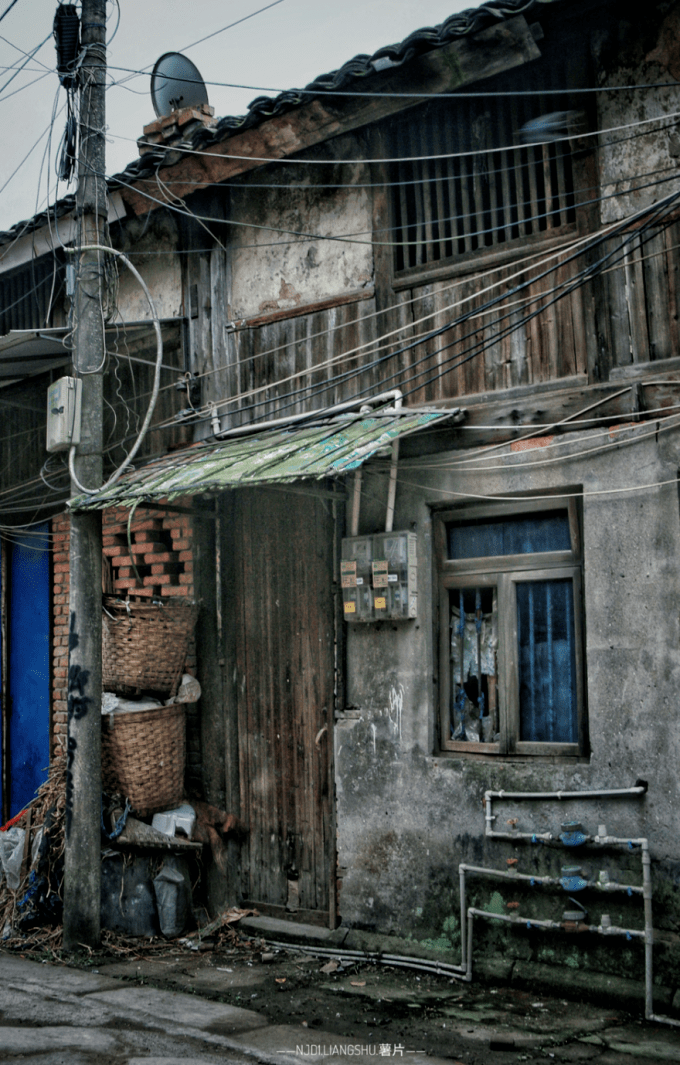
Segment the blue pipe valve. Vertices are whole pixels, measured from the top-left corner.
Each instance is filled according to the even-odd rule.
[[[570,876],[564,876],[559,879],[559,883],[566,892],[575,892],[580,891],[587,887],[588,881],[581,876],[577,875],[572,875]]]
[[[587,838],[586,834],[581,831],[575,830],[577,831],[563,832],[560,834],[559,838],[563,845],[569,847],[575,847],[580,846],[586,842]]]

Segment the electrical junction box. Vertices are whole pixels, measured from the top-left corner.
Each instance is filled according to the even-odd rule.
[[[72,446],[80,443],[81,425],[81,404],[82,380],[72,377],[62,377],[51,385],[48,390],[47,409],[47,452],[56,452],[67,450]]]
[[[407,620],[417,617],[417,540],[414,532],[391,532],[362,537],[345,538],[342,542],[341,575],[344,619],[349,622],[368,622],[382,620]]]

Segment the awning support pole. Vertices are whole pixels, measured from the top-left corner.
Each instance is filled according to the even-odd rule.
[[[389,480],[385,532],[391,532],[393,528],[394,513],[396,497],[397,477],[399,450],[399,437],[392,444],[392,457]],[[395,390],[394,394],[395,400],[394,405],[397,410],[401,409],[403,404],[402,394],[399,390]]]
[[[350,534],[353,537],[358,536],[360,508],[362,481],[362,467],[358,467],[355,472],[351,519]]]

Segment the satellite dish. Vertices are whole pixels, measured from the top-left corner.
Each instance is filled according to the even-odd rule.
[[[184,107],[198,107],[208,104],[207,90],[198,69],[188,58],[177,52],[169,52],[161,56],[156,62],[151,77],[151,96],[155,112],[158,117],[164,117]]]

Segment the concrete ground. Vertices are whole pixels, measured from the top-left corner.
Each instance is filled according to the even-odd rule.
[[[174,943],[167,956],[94,963],[87,970],[0,953],[0,1061],[36,1065],[221,1065],[255,1060],[280,1065],[336,1065],[350,1057],[359,1065],[391,1059],[423,1065],[440,1062],[491,1065],[520,1062],[589,1062],[595,1065],[650,1065],[652,1061],[680,1062],[680,1029],[646,1022],[606,1005],[533,995],[508,986],[470,985],[439,977],[374,966],[343,965],[286,950],[258,955],[235,951],[232,957],[217,956]]]

